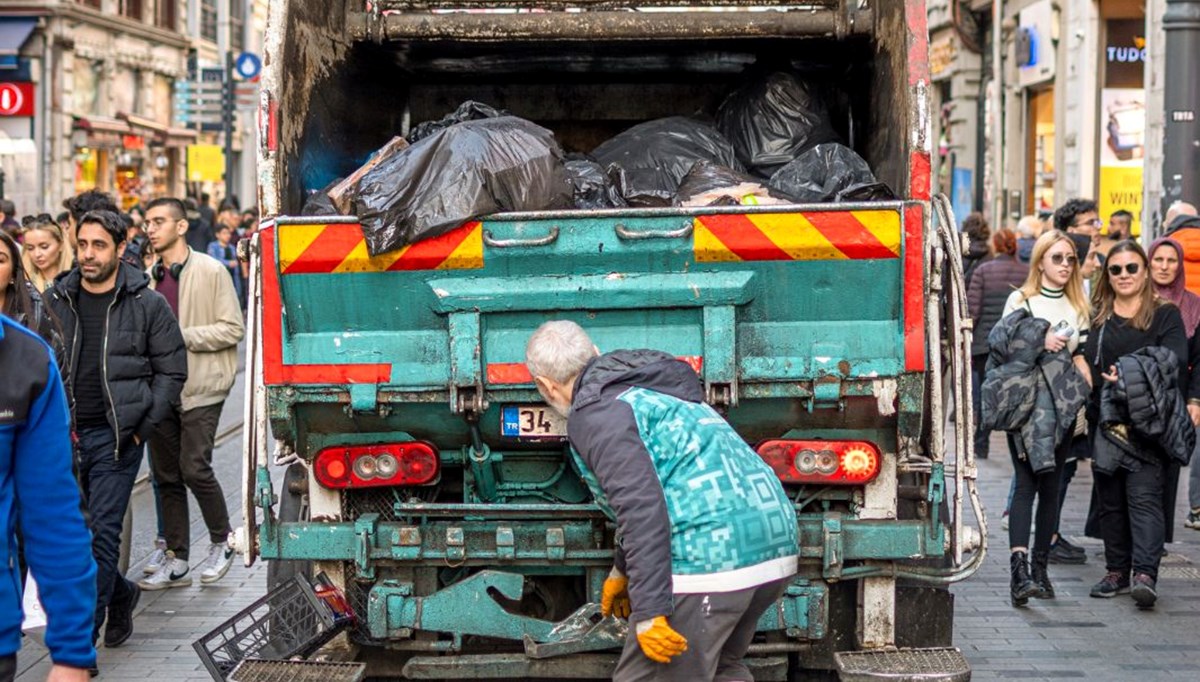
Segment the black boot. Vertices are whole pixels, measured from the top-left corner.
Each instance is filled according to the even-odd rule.
[[[1041,591],[1041,594],[1033,595],[1037,598],[1044,599],[1055,599],[1055,592],[1053,586],[1049,578],[1047,569],[1049,557],[1047,552],[1034,552],[1032,559],[1031,567],[1032,573],[1032,579]]]
[[[1013,606],[1024,606],[1030,598],[1040,595],[1040,590],[1038,586],[1030,577],[1028,561],[1026,552],[1012,552],[1010,559],[1010,572],[1011,580],[1010,585],[1011,597]]]

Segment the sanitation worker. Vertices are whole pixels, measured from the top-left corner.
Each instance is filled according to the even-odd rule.
[[[758,619],[782,594],[798,567],[798,529],[794,509],[774,472],[704,400],[700,379],[689,365],[657,350],[624,350],[601,355],[582,328],[570,321],[550,321],[538,328],[527,343],[526,362],[540,393],[551,407],[568,418],[567,431],[575,463],[599,504],[618,526],[615,565],[602,589],[601,612],[629,618],[630,633],[613,677],[617,680],[753,680],[742,661],[755,632]]]

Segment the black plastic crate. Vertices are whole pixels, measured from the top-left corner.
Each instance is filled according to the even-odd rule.
[[[194,643],[194,648],[214,680],[224,681],[241,661],[248,659],[283,660],[311,655],[341,631],[355,622],[355,616],[342,593],[321,573],[311,585],[303,575],[298,575],[276,588]]]

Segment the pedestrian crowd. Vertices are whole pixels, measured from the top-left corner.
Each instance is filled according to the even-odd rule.
[[[1048,216],[1028,216],[993,233],[980,213],[970,215],[961,225],[970,245],[964,256],[969,312],[974,322],[972,377],[976,457],[990,457],[989,433],[1003,430],[1014,470],[1004,517],[1010,548],[1010,589],[1013,606],[1024,606],[1030,598],[1054,599],[1048,564],[1085,564],[1086,552],[1059,533],[1062,506],[1080,460],[1092,460],[1093,488],[1084,534],[1104,541],[1105,574],[1090,590],[1091,597],[1108,598],[1130,593],[1137,606],[1150,609],[1157,601],[1159,564],[1173,535],[1180,471],[1191,459],[1200,422],[1200,219],[1194,205],[1173,204],[1162,223],[1162,236],[1145,249],[1131,235],[1133,214],[1122,209],[1101,220],[1095,201],[1072,198]],[[1184,527],[1200,530],[1200,465],[1191,465],[1188,484],[1189,509]]]
[[[5,523],[10,578],[0,592],[0,682],[13,679],[21,629],[21,596],[28,566],[47,615],[46,645],[54,664],[50,681],[84,680],[98,673],[95,649],[102,635],[105,647],[121,647],[133,633],[133,613],[143,590],[158,590],[220,581],[232,565],[231,528],[225,495],[211,465],[219,418],[237,373],[239,343],[244,335],[245,269],[236,257],[235,244],[256,230],[257,215],[228,200],[217,212],[207,206],[207,194],[195,199],[159,198],[122,212],[109,194],[90,190],[64,201],[64,213],[31,215],[16,222],[12,202],[0,202],[0,377],[0,511],[0,521]],[[123,526],[138,472],[148,449],[159,536],[141,579],[132,582],[119,571]],[[209,533],[202,556],[192,557],[187,491],[195,497]]]

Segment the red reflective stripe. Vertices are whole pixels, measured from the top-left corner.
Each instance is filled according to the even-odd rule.
[[[526,366],[522,363],[488,363],[487,368],[487,383],[493,385],[516,384],[528,384],[533,383],[533,379]]]
[[[768,238],[746,215],[736,214],[703,216],[699,218],[702,224],[733,253],[743,260],[752,261],[792,260],[791,256]]]
[[[275,228],[260,230],[262,281],[262,337],[264,384],[270,385],[293,384],[376,384],[390,382],[391,364],[328,364],[284,365],[283,360],[282,335],[282,308],[277,260],[275,249]]]
[[[363,242],[363,236],[357,225],[340,223],[327,225],[297,259],[289,264],[283,275],[329,273],[342,264],[345,259]]]
[[[388,269],[392,271],[417,270],[433,270],[442,265],[469,236],[480,223],[476,222],[466,222],[461,226],[449,232],[439,236],[414,243]]]
[[[910,193],[913,199],[925,201],[930,200],[931,184],[931,162],[929,154],[922,152],[915,152],[911,154],[910,169]]]
[[[926,343],[924,320],[925,310],[923,247],[924,215],[923,206],[919,204],[911,204],[905,207],[904,231],[905,229],[903,302],[905,367],[907,371],[924,371],[926,359],[925,347]]]
[[[893,259],[897,256],[849,212],[814,212],[802,214],[832,245],[851,259]]]

